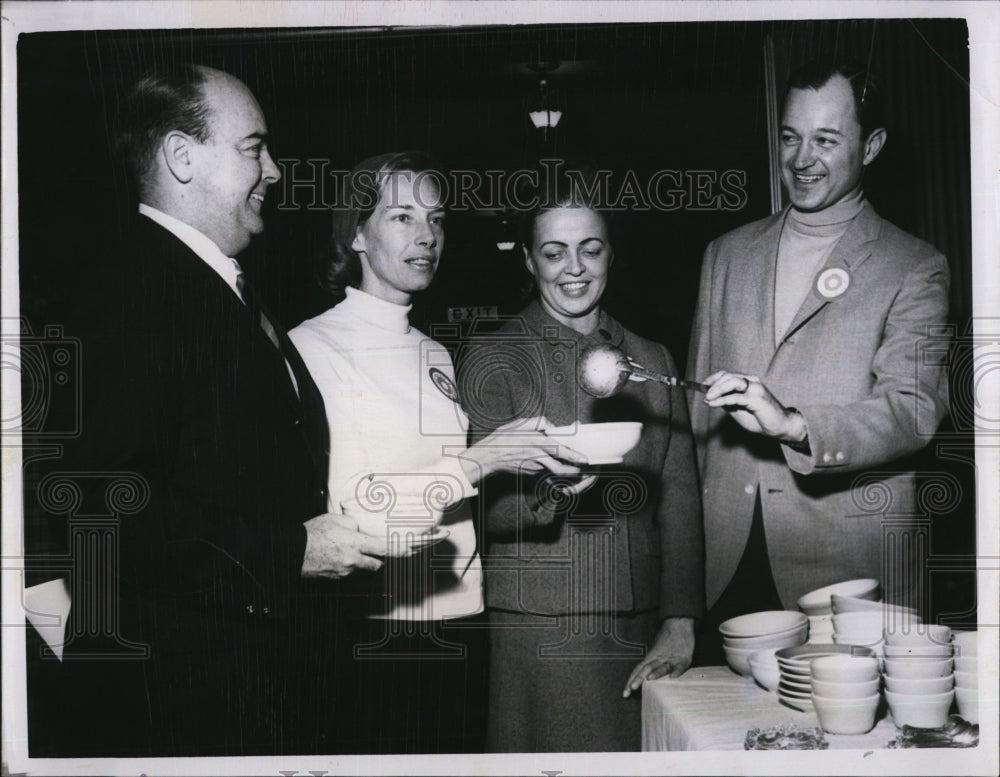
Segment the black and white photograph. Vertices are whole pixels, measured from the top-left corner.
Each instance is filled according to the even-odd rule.
[[[3,773],[12,775],[583,774],[998,774],[1000,546],[1000,6],[976,2],[397,2],[4,1],[2,15]]]

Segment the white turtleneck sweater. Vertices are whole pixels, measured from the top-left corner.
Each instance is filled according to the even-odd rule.
[[[806,297],[811,291],[817,273],[823,266],[851,222],[864,207],[865,201],[860,189],[855,195],[821,211],[815,212],[803,212],[791,207],[786,217],[779,243],[774,290],[774,339],[777,346]]]
[[[421,493],[430,485],[451,495],[444,500],[453,505],[476,493],[456,456],[467,446],[468,420],[458,401],[453,365],[447,349],[409,325],[409,307],[395,304],[350,287],[344,301],[288,332],[323,396],[330,430],[329,510],[335,513],[345,512],[341,505],[383,482],[401,494]],[[483,610],[481,562],[477,553],[474,525],[469,510],[446,511],[442,524],[450,536],[432,549],[433,569],[449,563],[442,560],[451,554],[449,585],[443,590],[410,593],[410,602],[395,605],[383,617],[400,620],[438,620],[475,614]]]

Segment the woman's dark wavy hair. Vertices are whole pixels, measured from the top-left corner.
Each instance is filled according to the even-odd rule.
[[[551,210],[570,207],[589,208],[602,218],[613,245],[614,220],[607,199],[608,193],[602,178],[594,167],[585,164],[577,166],[559,166],[557,171],[547,170],[539,175],[540,185],[532,192],[520,195],[521,201],[532,202],[533,206],[522,214],[519,231],[521,245],[530,251],[534,235],[534,227],[540,215]]]
[[[604,224],[612,249],[616,243],[617,222],[607,200],[608,193],[603,184],[604,180],[592,165],[583,164],[574,166],[559,166],[558,171],[552,174],[552,167],[539,174],[540,185],[532,192],[518,195],[522,202],[533,202],[533,207],[521,214],[519,229],[520,246],[530,253],[533,244],[536,221],[542,214],[556,209],[577,207],[590,209],[600,216]],[[523,271],[524,281],[519,288],[519,297],[523,303],[537,296],[536,280],[524,267],[523,262],[518,262]],[[522,259],[523,254],[519,252],[517,258]]]
[[[440,168],[428,154],[419,150],[387,153],[368,158],[356,165],[341,183],[337,204],[333,209],[332,234],[328,245],[320,282],[336,303],[344,298],[347,287],[359,287],[363,269],[358,253],[351,248],[358,228],[366,223],[374,211],[382,195],[382,187],[388,176],[399,172],[439,175]]]

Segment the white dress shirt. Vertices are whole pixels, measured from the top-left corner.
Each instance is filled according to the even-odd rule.
[[[225,255],[213,241],[195,228],[145,203],[140,203],[138,209],[139,213],[149,218],[170,232],[183,242],[200,258],[220,276],[242,301],[242,296],[237,287],[237,279],[242,269],[236,260]]]

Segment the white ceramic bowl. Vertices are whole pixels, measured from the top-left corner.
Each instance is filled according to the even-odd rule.
[[[894,627],[887,627],[884,631],[884,638],[887,646],[902,646],[913,647],[930,645],[943,646],[951,646],[952,633],[950,627],[931,624],[893,624]]]
[[[882,633],[887,624],[884,615],[878,612],[850,612],[832,615],[832,622],[835,632],[877,632],[881,638]]]
[[[777,666],[776,652],[782,648],[772,647],[761,649],[752,655],[753,660],[763,663],[767,663],[772,665]]]
[[[955,632],[953,636],[953,642],[956,657],[976,657],[978,654],[978,632],[974,631],[968,632]]]
[[[363,533],[382,538],[394,535],[404,536],[410,534],[418,535],[432,531],[439,525],[443,517],[442,511],[429,506],[421,496],[410,496],[398,495],[390,500],[391,504],[381,504],[375,501],[369,502],[352,498],[343,502],[342,507],[346,516],[357,523],[358,529]]]
[[[811,676],[816,679],[831,682],[868,682],[879,679],[879,666],[877,658],[845,655],[836,655],[817,658],[811,662]]]
[[[910,646],[898,646],[884,645],[884,655],[889,658],[903,658],[932,660],[950,657],[953,655],[953,648],[951,644],[942,645],[927,643],[922,645]]]
[[[855,698],[865,698],[878,693],[880,681],[878,678],[869,681],[855,682],[825,681],[813,678],[811,685],[813,694],[833,699],[838,698],[848,699]]]
[[[750,657],[756,652],[758,652],[759,648],[738,648],[726,645],[723,645],[723,650],[728,665],[738,674],[749,677],[752,674],[749,662]]]
[[[769,691],[776,691],[781,677],[781,673],[777,664],[766,661],[762,661],[755,659],[756,654],[748,660],[752,676],[759,685]]]
[[[883,662],[885,674],[889,676],[908,678],[919,678],[942,677],[953,673],[953,664],[951,659],[947,658],[938,660],[895,658],[886,657]]]
[[[833,594],[831,598],[833,614],[841,614],[849,612],[876,612],[896,617],[905,616],[909,618],[916,618],[918,614],[915,609],[852,596]]]
[[[834,644],[864,646],[874,649],[879,649],[883,644],[881,633],[851,632],[835,632],[832,637]]]
[[[804,644],[808,634],[808,625],[804,624],[798,628],[785,630],[777,633],[751,637],[723,637],[723,644],[739,648],[755,648],[759,650],[766,648],[779,648]]]
[[[979,709],[978,688],[972,688],[956,687],[954,692],[959,714],[968,722],[975,724],[979,723]]]
[[[866,697],[846,699],[826,697],[813,693],[812,702],[824,731],[834,734],[864,734],[873,729],[881,695],[877,692]]]
[[[896,726],[908,725],[919,728],[937,728],[943,726],[947,720],[949,710],[955,695],[954,690],[935,694],[901,694],[887,690],[885,694]]]
[[[881,658],[884,656],[884,643],[880,640],[874,642],[869,638],[865,638],[848,635],[837,635],[835,634],[833,638],[835,644],[846,646],[869,649],[874,653],[876,657]]]
[[[974,672],[960,671],[956,670],[954,673],[955,686],[965,688],[978,688],[978,673]]]
[[[724,637],[739,638],[758,637],[793,632],[808,624],[808,618],[801,612],[784,611],[763,611],[734,617],[720,624],[719,631]]]
[[[832,598],[833,594],[851,596],[875,601],[879,599],[881,591],[879,581],[874,579],[856,579],[841,582],[823,587],[807,593],[798,599],[797,604],[802,611],[810,615],[819,615],[832,612]]]
[[[825,656],[841,655],[854,656],[873,656],[874,652],[863,647],[853,647],[844,645],[826,644],[817,644],[786,648],[776,651],[775,655],[780,664],[781,660],[800,662],[807,664],[813,660]]]
[[[639,441],[643,427],[641,422],[614,422],[610,423],[577,424],[547,430],[546,434],[559,442],[586,456],[589,464],[605,464],[620,463],[624,457]]]
[[[954,681],[952,675],[946,675],[942,677],[914,678],[885,676],[885,684],[887,689],[900,694],[928,694],[943,693],[951,690]]]
[[[975,656],[956,656],[954,659],[954,667],[956,671],[976,673],[978,672],[978,658]]]

